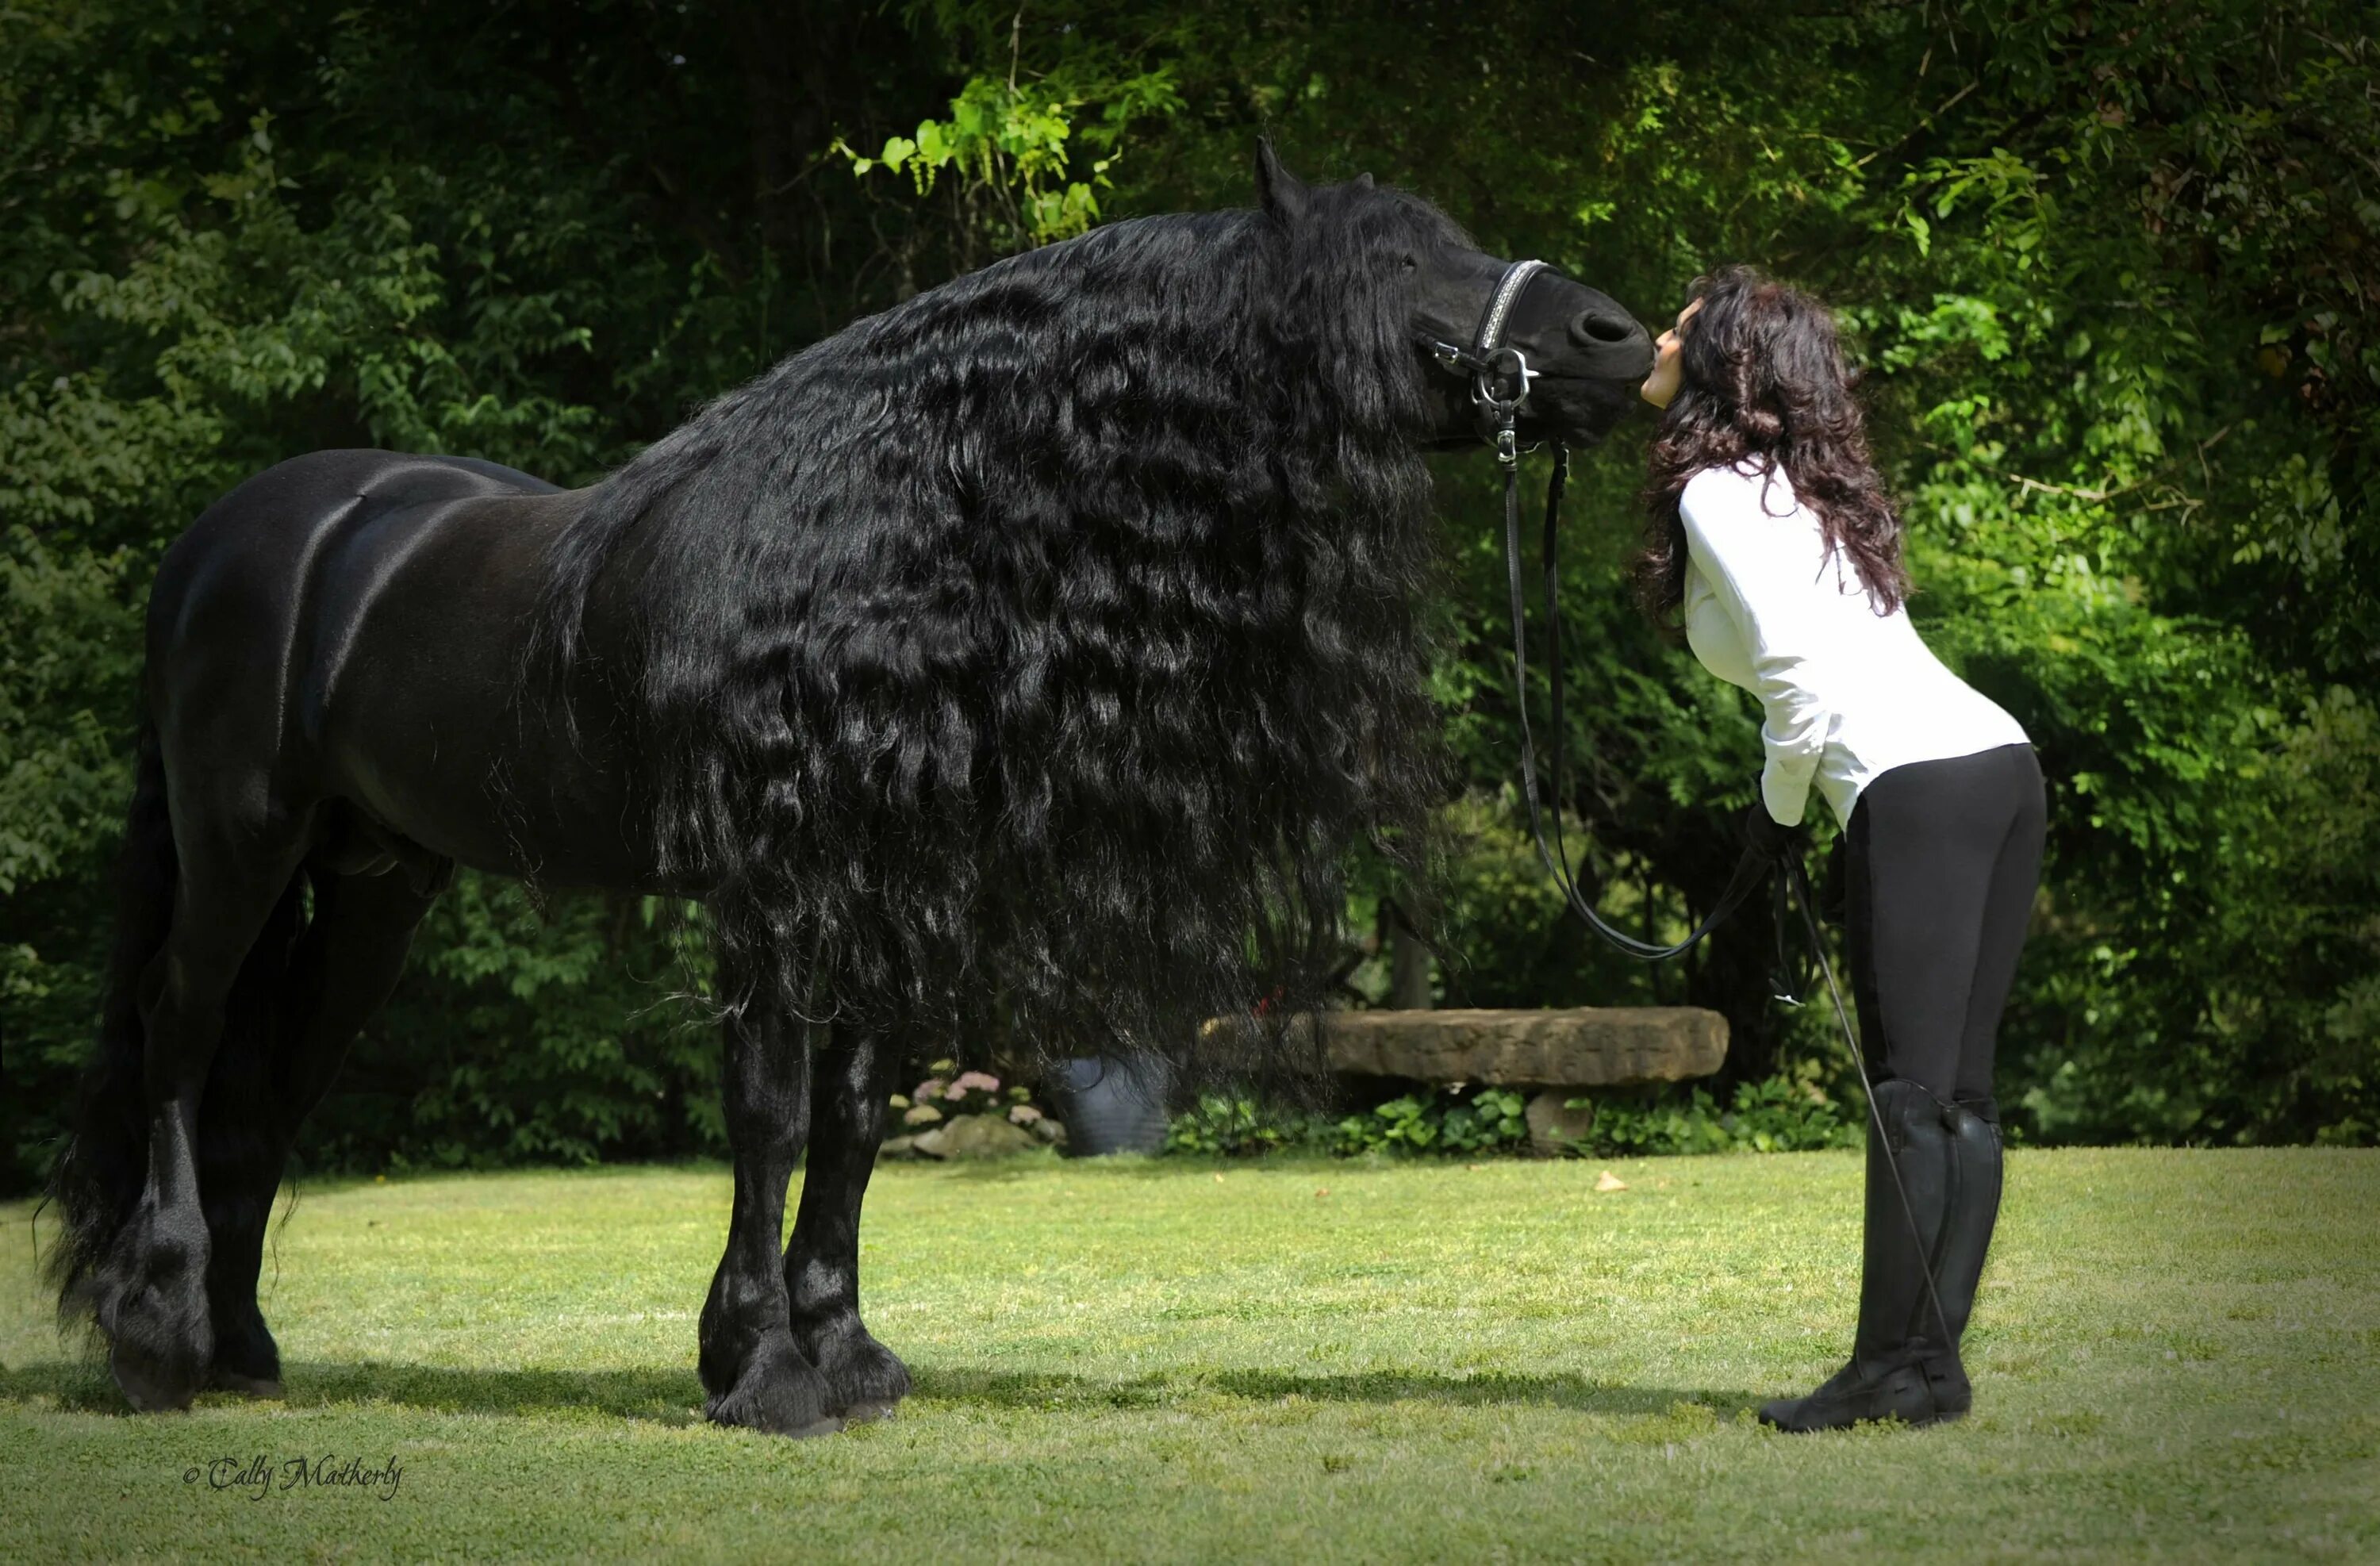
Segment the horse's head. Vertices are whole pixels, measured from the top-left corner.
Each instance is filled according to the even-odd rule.
[[[1341,186],[1308,187],[1281,166],[1268,142],[1257,152],[1257,179],[1265,211],[1291,224],[1316,219],[1326,212],[1361,249],[1363,261],[1402,305],[1405,333],[1424,373],[1426,441],[1436,447],[1475,443],[1487,432],[1474,395],[1479,384],[1475,350],[1511,264],[1480,249],[1444,214],[1412,194],[1376,186],[1368,174]],[[1512,281],[1490,348],[1499,351],[1494,388],[1506,395],[1526,388],[1516,419],[1523,443],[1552,438],[1578,446],[1597,443],[1638,403],[1638,387],[1653,367],[1654,346],[1648,331],[1609,297],[1545,266]],[[1472,358],[1467,362],[1443,353],[1441,345]]]

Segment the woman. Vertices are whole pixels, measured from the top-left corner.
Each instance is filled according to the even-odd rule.
[[[2046,815],[2042,777],[2022,728],[1935,660],[1907,619],[1901,525],[1872,465],[1830,315],[1816,300],[1741,266],[1703,280],[1659,348],[1642,395],[1663,411],[1645,496],[1651,519],[1638,579],[1648,610],[1683,627],[1705,667],[1760,698],[1766,763],[1744,830],[1752,843],[1779,855],[1790,851],[1815,785],[1844,826],[1849,959],[1879,1118],[1908,1196],[1905,1212],[1873,1123],[1869,1129],[1860,1315],[1850,1363],[1808,1396],[1767,1403],[1760,1418],[1788,1430],[1819,1430],[1882,1417],[1923,1424],[1963,1414],[1973,1397],[1958,1352],[1998,1209],[2002,1158],[1992,1078],[1995,1033],[2014,974],[2040,869]]]

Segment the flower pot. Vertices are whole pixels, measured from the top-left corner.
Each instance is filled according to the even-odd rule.
[[[1156,1153],[1163,1149],[1168,1122],[1165,1101],[1169,1073],[1161,1061],[1145,1058],[1124,1059],[1102,1057],[1061,1062],[1052,1086],[1065,1107],[1062,1118],[1067,1128],[1067,1149],[1078,1157],[1123,1152]]]

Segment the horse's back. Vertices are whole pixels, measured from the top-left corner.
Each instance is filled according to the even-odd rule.
[[[289,459],[247,480],[210,506],[164,553],[152,595],[149,620],[152,667],[162,655],[188,654],[212,618],[236,616],[252,627],[293,617],[326,547],[393,516],[468,497],[554,493],[556,485],[477,458],[409,455],[373,450],[332,450]]]

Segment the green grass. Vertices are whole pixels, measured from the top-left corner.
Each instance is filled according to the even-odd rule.
[[[1958,1426],[1782,1438],[1751,1422],[1757,1400],[1812,1384],[1846,1349],[1855,1278],[1857,1161],[1850,1153],[1562,1164],[1127,1163],[884,1169],[870,1195],[866,1288],[871,1327],[913,1366],[918,1390],[894,1421],[800,1444],[708,1427],[698,1420],[694,1322],[722,1235],[729,1191],[720,1170],[632,1170],[430,1179],[311,1190],[278,1235],[266,1280],[291,1394],[277,1407],[208,1397],[188,1415],[126,1416],[98,1368],[59,1341],[32,1284],[28,1208],[0,1209],[0,1551],[38,1559],[163,1553],[271,1557],[501,1556],[1175,1560],[2131,1559],[2380,1560],[2380,1153],[2069,1150],[2013,1154],[2007,1214],[1971,1340],[1977,1412]],[[183,1478],[217,1457],[332,1455],[402,1464],[393,1499],[325,1487],[252,1495]],[[1631,1188],[1596,1193],[1604,1166]]]

